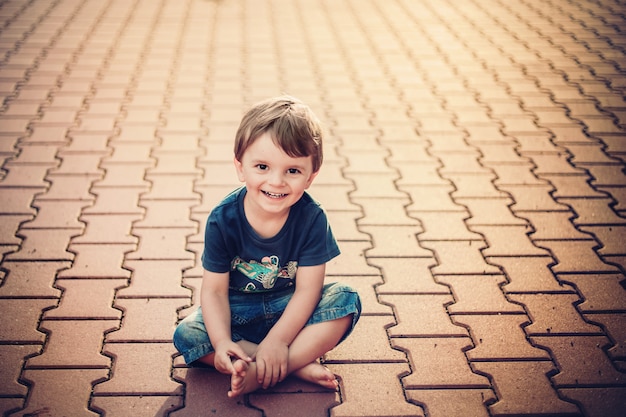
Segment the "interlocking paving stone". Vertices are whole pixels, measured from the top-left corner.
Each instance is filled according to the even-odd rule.
[[[140,164],[112,164],[102,163],[101,166],[105,171],[102,179],[94,181],[94,185],[100,187],[115,187],[119,188],[134,187],[141,187],[146,186],[150,183],[145,178],[145,169],[152,165],[148,163]]]
[[[381,268],[384,283],[376,288],[378,294],[397,293],[430,293],[449,294],[449,289],[445,286],[437,284],[433,279],[429,268],[437,264],[435,258],[367,258],[370,265]],[[406,272],[411,270],[411,274]]]
[[[480,252],[487,247],[486,243],[471,241],[426,241],[421,244],[426,248],[433,250],[436,254],[439,264],[432,268],[433,273],[445,275],[448,274],[487,274],[492,273],[499,274],[499,268],[487,263]]]
[[[2,197],[2,204],[0,207],[0,212],[3,214],[21,214],[34,215],[37,211],[31,206],[31,202],[35,194],[43,192],[45,188],[27,189],[17,189],[6,187],[2,187],[0,182],[0,197]]]
[[[21,239],[15,234],[22,224],[32,219],[32,216],[28,215],[4,215],[3,218],[4,223],[0,225],[0,245],[4,245],[8,246],[13,245],[19,245],[22,239]]]
[[[606,273],[617,272],[617,268],[604,262],[599,256],[595,250],[598,244],[595,240],[579,240],[575,241],[557,240],[544,240],[535,242],[538,246],[548,248],[558,262],[553,269],[555,273],[578,273],[582,272],[601,273]]]
[[[141,261],[142,260],[133,261],[129,260],[124,263],[124,267],[132,271],[129,285],[123,288],[119,288],[116,294],[116,298],[143,298],[166,297],[188,297],[190,294],[189,290],[182,287],[181,282],[184,270],[191,268],[194,263],[190,260],[155,260]]]
[[[125,298],[119,298],[114,302],[114,307],[123,310],[123,316],[122,325],[120,329],[107,335],[106,342],[139,342],[143,341],[160,342],[167,342],[171,340],[174,330],[177,317],[176,312],[179,307],[183,307],[187,303],[187,299],[168,298],[164,299],[158,298],[135,298],[131,299]]]
[[[399,188],[408,194],[413,203],[407,207],[408,213],[416,218],[419,218],[419,212],[424,211],[466,211],[463,207],[457,205],[451,200],[450,195],[454,191],[454,187],[450,185],[433,185],[429,184],[421,185],[403,185]]]
[[[495,400],[495,395],[491,390],[483,389],[439,389],[422,389],[416,390],[410,389],[406,391],[408,398],[415,403],[424,406],[427,415],[434,417],[463,417],[469,415],[477,417],[487,417],[489,414],[485,405]],[[458,406],[462,403],[462,407]]]
[[[357,222],[363,216],[361,212],[357,211],[327,211],[327,216],[332,229],[333,233],[338,241],[349,241],[368,240],[368,236],[359,230]],[[201,233],[205,233],[203,229]]]
[[[437,281],[444,284],[449,285],[454,297],[454,303],[447,306],[447,311],[451,314],[504,313],[523,313],[524,311],[522,307],[509,301],[502,292],[501,285],[506,282],[506,277],[499,275],[438,275]]]
[[[31,384],[30,394],[25,409],[8,415],[26,415],[43,412],[53,415],[73,415],[96,416],[100,414],[92,411],[88,407],[92,384],[107,377],[108,370],[102,369],[47,369],[45,370],[25,370],[22,375],[23,379]]]
[[[402,177],[395,181],[401,190],[405,185],[447,185],[448,181],[440,177],[437,171],[440,166],[439,162],[420,162],[417,165],[414,161],[402,162],[394,161],[393,166],[398,169],[402,176]]]
[[[91,204],[91,202],[83,201],[56,201],[34,200],[33,207],[37,208],[37,216],[32,220],[22,225],[23,228],[44,229],[44,228],[61,229],[68,229],[72,228],[79,229],[83,229],[85,225],[78,219],[81,212],[83,210]]]
[[[146,210],[138,205],[139,195],[143,193],[149,188],[145,187],[93,187],[89,190],[95,197],[95,202],[91,205],[83,210],[83,214],[137,214],[141,215]]]
[[[523,303],[526,307],[534,323],[525,328],[529,335],[541,335],[579,333],[601,333],[601,330],[597,327],[585,322],[578,312],[580,297],[568,294],[556,294],[548,296],[541,294],[511,294],[510,299]],[[554,313],[558,311],[558,315]]]
[[[89,193],[89,189],[96,178],[80,175],[48,175],[46,179],[50,182],[50,187],[44,195],[37,196],[39,200],[72,200],[93,201],[94,197]]]
[[[141,218],[139,215],[118,214],[109,214],[105,215],[84,215],[79,218],[80,221],[85,223],[85,232],[72,240],[72,244],[101,244],[136,244],[138,240],[136,236],[131,235],[131,228],[133,223]]]
[[[139,238],[139,242],[137,250],[127,255],[125,259],[134,260],[156,260],[160,259],[181,260],[193,259],[193,254],[185,249],[186,237],[196,232],[190,228],[153,228],[149,229],[145,228],[135,228],[132,233]]]
[[[362,213],[357,220],[357,226],[384,225],[401,225],[410,226],[419,224],[418,220],[408,217],[404,207],[410,204],[410,200],[406,198],[383,199],[377,198],[352,198],[351,200],[362,208]],[[333,222],[330,224],[334,226]]]
[[[58,157],[62,160],[58,168],[53,168],[49,171],[50,175],[82,175],[89,176],[95,179],[99,179],[103,173],[103,169],[97,168],[103,155],[93,154],[65,154]]]
[[[570,206],[576,212],[577,216],[573,220],[574,224],[579,225],[622,225],[626,224],[626,219],[618,215],[610,206],[613,205],[613,199],[607,198],[581,199],[583,198],[560,198],[559,201]]]
[[[622,415],[623,411],[626,407],[626,388],[622,387],[610,388],[573,388],[561,389],[560,391],[565,398],[575,401],[581,404],[581,408],[585,411],[586,415],[593,417],[618,417]]]
[[[515,216],[511,211],[509,207],[515,203],[511,198],[455,198],[455,202],[463,205],[467,207],[470,214],[466,221],[467,226],[480,225],[525,225],[528,223],[523,219]]]
[[[496,416],[519,415],[569,415],[576,416],[580,415],[578,408],[575,404],[560,399],[555,391],[550,388],[550,382],[546,374],[554,369],[552,362],[542,361],[525,361],[521,362],[487,362],[473,363],[476,370],[488,374],[493,380],[498,401],[489,406],[490,415]]]
[[[261,410],[267,415],[296,415],[300,414],[314,417],[317,416],[327,416],[329,409],[339,404],[339,393],[327,391],[323,392],[307,392],[306,386],[303,393],[302,384],[295,386],[296,390],[284,392],[279,388],[285,385],[282,384],[273,389],[268,390],[266,395],[262,390],[259,394],[250,395],[249,399],[250,405]],[[285,381],[287,384],[292,381]]]
[[[46,298],[58,298],[61,291],[53,287],[56,272],[69,266],[69,262],[7,262],[2,263],[7,272],[0,287],[0,297]]]
[[[386,174],[380,173],[350,173],[349,178],[354,182],[356,189],[351,194],[352,197],[363,197],[392,198],[402,196],[395,188],[389,186],[389,184],[398,179],[399,175],[395,173]]]
[[[536,360],[549,359],[548,353],[544,350],[536,348],[525,342],[526,335],[522,327],[529,322],[528,316],[520,314],[510,314],[506,315],[454,315],[454,322],[458,325],[467,327],[476,347],[465,352],[471,361],[497,360],[504,361],[515,359]]]
[[[444,212],[420,212],[418,216],[424,230],[420,235],[420,241],[433,240],[482,240],[482,236],[472,231],[468,230],[464,220],[468,217],[468,213],[458,212],[446,211]]]
[[[606,314],[584,314],[585,319],[595,324],[601,324],[607,335],[615,344],[607,350],[608,355],[614,360],[620,358],[626,357],[626,330],[623,325],[624,320],[626,317],[626,313],[610,313]]]
[[[555,189],[552,185],[499,185],[499,188],[513,196],[514,202],[512,209],[514,213],[521,211],[567,211],[570,207],[558,202],[553,198],[552,193]]]
[[[534,336],[530,339],[540,346],[548,348],[556,358],[560,372],[551,377],[556,386],[565,386],[569,387],[603,385],[615,384],[621,386],[626,383],[626,374],[615,369],[615,368],[602,348],[611,344],[605,336],[573,336]]]
[[[26,369],[35,368],[109,368],[111,359],[100,353],[105,332],[118,328],[119,320],[43,320],[40,326],[40,330],[48,332],[45,349],[42,354],[28,359]]]
[[[413,372],[402,379],[405,389],[415,389],[436,388],[440,389],[459,388],[489,388],[491,383],[484,377],[472,372],[464,351],[472,347],[472,340],[467,337],[457,337],[443,338],[430,337],[426,338],[396,338],[392,339],[393,346],[406,351],[412,366]],[[428,361],[423,358],[430,358]]]
[[[422,231],[421,227],[385,225],[383,226],[358,226],[360,230],[370,235],[375,247],[366,250],[367,257],[424,257],[431,256],[431,252],[421,247],[414,237]]]
[[[589,185],[590,178],[588,176],[580,175],[544,175],[541,177],[550,181],[556,189],[553,195],[556,199],[567,198],[602,198],[606,196]]]
[[[545,181],[538,179],[532,171],[533,165],[529,164],[516,164],[512,165],[504,164],[484,164],[492,169],[497,178],[494,180],[494,184],[499,187],[503,185],[515,185],[519,184],[530,185],[540,185],[545,184]]]
[[[173,375],[174,380],[179,381],[185,384],[185,408],[173,412],[171,415],[177,417],[193,417],[204,414],[208,412],[216,415],[250,417],[262,417],[262,411],[246,407],[242,398],[234,399],[228,398],[226,394],[230,387],[230,379],[227,375],[222,375],[211,369],[191,368],[174,368]]]
[[[342,252],[340,261],[336,258],[327,263],[326,270],[327,275],[375,275],[379,274],[378,269],[370,265],[365,257],[364,252],[371,247],[371,243],[363,241],[351,242],[344,241],[340,243],[340,248]]]
[[[0,323],[0,338],[1,342],[35,344],[44,342],[45,334],[38,330],[38,322],[42,311],[56,305],[58,301],[57,299],[17,299],[3,299],[1,307],[3,320]]]
[[[168,416],[171,411],[179,409],[183,406],[183,400],[181,396],[161,396],[145,395],[143,396],[123,396],[101,397],[94,397],[91,402],[91,406],[95,411],[106,413],[107,416],[116,416],[123,417],[129,414],[136,415],[148,415],[156,417],[163,417]]]
[[[582,312],[593,312],[616,311],[620,312],[626,310],[626,291],[623,286],[624,275],[617,273],[610,274],[575,274],[559,275],[563,281],[571,283],[575,285],[583,296],[585,301],[577,306]]]
[[[44,319],[97,319],[118,320],[122,317],[122,312],[111,305],[113,301],[116,289],[127,285],[127,280],[123,279],[56,279],[55,286],[63,291],[62,296],[57,308],[45,311],[43,315]]]
[[[386,329],[395,324],[392,316],[362,316],[360,320],[366,324],[356,327],[351,335],[337,347],[325,355],[326,358],[329,363],[364,362],[401,362],[405,359],[405,355],[398,351],[391,349],[388,342],[385,337],[380,337],[380,334],[384,334]]]
[[[582,239],[588,239],[589,235],[581,232],[579,228],[576,228],[572,222],[575,214],[568,212],[553,212],[525,211],[518,214],[527,218],[531,224],[533,228],[531,235],[533,239],[539,240]],[[562,198],[560,201],[563,202]]]
[[[359,207],[351,202],[348,197],[348,193],[354,190],[354,186],[350,185],[315,185],[315,183],[310,187],[310,191],[326,210],[358,210]],[[218,199],[220,200],[227,194],[225,193],[220,193]],[[232,187],[226,187],[225,190],[232,191]]]
[[[28,188],[45,187],[47,184],[45,177],[51,166],[41,165],[17,165],[5,164],[4,167],[8,171],[2,180],[2,185],[10,187],[23,187]]]
[[[130,272],[122,267],[124,255],[136,249],[134,245],[124,244],[81,244],[79,245],[70,245],[70,250],[76,253],[73,265],[70,269],[59,271],[58,278],[130,278]]]
[[[423,410],[419,407],[405,402],[402,388],[398,377],[408,373],[408,366],[404,364],[394,364],[376,363],[374,364],[338,364],[328,365],[331,370],[342,377],[341,389],[342,403],[330,410],[330,415],[334,417],[371,416],[423,416]],[[372,379],[377,381],[376,385],[365,382]]]
[[[526,292],[539,292],[543,293],[560,292],[574,292],[571,287],[563,285],[549,267],[556,262],[550,257],[530,257],[526,258],[516,257],[491,257],[487,259],[493,263],[503,267],[509,282],[502,287],[504,291],[509,293]]]
[[[182,391],[182,386],[170,379],[170,370],[172,363],[171,359],[175,349],[171,343],[105,343],[102,353],[112,357],[111,378],[94,386],[94,394],[97,396],[150,394],[155,395],[180,395]],[[144,373],[143,377],[137,373]]]
[[[4,397],[14,396],[25,397],[28,392],[28,388],[24,383],[20,383],[19,378],[22,370],[23,364],[27,357],[40,353],[41,349],[40,345],[3,345],[0,345],[0,359],[2,362],[2,373],[0,373],[0,394]],[[1,405],[0,410],[6,411]]]
[[[75,255],[66,249],[71,238],[80,235],[80,230],[74,229],[25,229],[19,232],[24,239],[19,251],[8,255],[5,259],[25,261],[27,260],[34,261],[72,261]]]
[[[397,321],[397,325],[389,328],[389,336],[411,336],[415,337],[426,336],[432,337],[443,336],[451,336],[460,337],[467,336],[466,330],[462,327],[454,325],[447,314],[445,306],[453,301],[452,295],[436,294],[418,294],[414,295],[398,294],[387,294],[379,296],[382,302],[393,306]]]

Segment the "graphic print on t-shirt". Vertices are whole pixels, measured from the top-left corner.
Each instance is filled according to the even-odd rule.
[[[246,292],[260,291],[272,289],[275,285],[277,280],[281,278],[293,280],[295,278],[297,267],[297,261],[289,261],[286,266],[280,267],[279,257],[275,255],[263,257],[260,262],[253,260],[247,262],[238,256],[234,258],[231,264],[231,270],[237,270],[251,280],[241,289]],[[294,285],[290,283],[285,286]],[[256,283],[261,283],[261,287]]]

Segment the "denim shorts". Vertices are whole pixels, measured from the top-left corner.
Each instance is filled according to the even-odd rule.
[[[262,341],[281,316],[294,292],[293,288],[276,292],[258,293],[241,293],[233,291],[229,292],[229,299],[231,311],[231,335],[234,342],[245,340],[258,344]],[[321,300],[305,326],[341,318],[353,314],[352,325],[340,341],[341,342],[351,333],[361,314],[361,303],[358,293],[350,287],[342,284],[333,283],[324,285]],[[203,320],[201,308],[196,311],[181,321],[175,330],[173,340],[176,347],[183,356],[186,363],[190,364],[215,351],[209,339]]]

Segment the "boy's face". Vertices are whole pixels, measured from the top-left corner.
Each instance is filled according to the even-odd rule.
[[[245,182],[247,190],[246,198],[249,199],[249,207],[262,215],[272,214],[283,215],[287,213],[290,207],[298,201],[317,175],[317,171],[313,173],[311,157],[292,157],[288,155],[274,143],[269,133],[264,133],[253,142],[246,150],[241,160],[234,161],[238,176],[240,181]]]

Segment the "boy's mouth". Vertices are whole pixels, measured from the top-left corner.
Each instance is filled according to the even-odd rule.
[[[275,199],[283,198],[283,197],[287,196],[287,194],[283,194],[273,193],[265,191],[261,191],[264,192],[262,193],[269,197]]]

